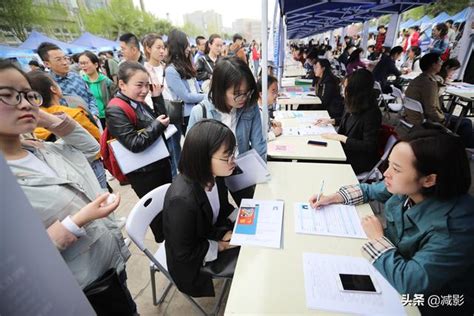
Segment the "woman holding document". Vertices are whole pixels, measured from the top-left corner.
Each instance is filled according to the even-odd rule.
[[[169,124],[169,119],[163,114],[152,111],[148,105],[144,103],[146,97],[149,91],[149,75],[146,69],[142,65],[137,62],[126,61],[120,65],[118,74],[119,90],[115,98],[110,101],[106,109],[106,124],[110,134],[114,137],[128,150],[135,153],[142,152],[151,146],[162,137],[164,142],[166,143],[164,132]],[[166,183],[171,183],[171,170],[169,156],[140,168],[126,175],[134,191],[140,198],[150,191]],[[155,238],[158,242],[162,242],[162,232],[160,218],[156,218],[151,225]],[[130,120],[126,112],[120,107],[114,105],[121,100],[132,108],[136,116],[136,124]],[[157,99],[153,91],[152,93],[152,97],[153,103]],[[153,89],[154,91],[160,91],[157,89]]]
[[[234,208],[228,201],[228,193],[226,187],[216,180],[220,177],[230,176],[235,168],[234,157],[236,145],[235,137],[230,129],[222,123],[215,120],[202,120],[189,130],[186,136],[179,165],[179,173],[173,181],[166,194],[163,210],[163,224],[168,270],[179,290],[194,297],[209,296],[214,296],[214,290],[211,276],[216,274],[222,277],[232,277],[237,259],[239,248],[233,248],[229,243],[232,236],[233,222],[235,218],[231,220]]]
[[[191,129],[195,123],[204,118],[211,118],[219,121],[225,124],[235,135],[237,142],[237,150],[236,155],[243,154],[251,149],[255,149],[262,159],[266,162],[267,147],[266,140],[263,134],[260,112],[257,102],[258,96],[257,85],[252,73],[247,64],[237,57],[221,58],[215,66],[209,94],[203,101],[192,109],[189,122],[188,129]],[[253,198],[254,186],[232,193],[235,201],[239,205],[242,198]]]
[[[469,164],[462,140],[443,127],[424,124],[426,129],[410,133],[404,139],[394,146],[389,158],[389,168],[384,172],[385,181],[374,184],[363,184],[344,186],[337,193],[319,198],[315,195],[310,198],[311,206],[318,208],[325,205],[340,203],[356,205],[374,200],[384,203],[385,229],[377,217],[373,215],[362,218],[362,225],[369,240],[362,248],[363,254],[400,294],[425,294],[425,300],[429,295],[456,294],[463,295],[465,305],[452,307],[450,313],[441,306],[436,310],[440,315],[473,313],[474,257],[474,199],[468,193],[471,183]]]

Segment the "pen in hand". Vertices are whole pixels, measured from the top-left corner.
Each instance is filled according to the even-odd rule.
[[[324,188],[325,181],[323,179],[321,182],[320,190],[317,196],[316,201],[317,202],[319,202],[320,198],[322,195]]]

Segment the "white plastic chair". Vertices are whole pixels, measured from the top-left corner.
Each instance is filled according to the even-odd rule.
[[[127,234],[134,243],[150,260],[150,269],[153,304],[156,306],[163,302],[174,283],[167,269],[165,242],[160,245],[157,251],[154,255],[147,249],[144,242],[146,233],[152,220],[162,211],[166,192],[171,184],[164,184],[148,193],[139,200],[130,213],[127,219],[126,226]],[[223,297],[229,285],[229,279],[225,279],[222,289],[214,308],[213,312],[209,314],[190,296],[181,292],[188,301],[204,315],[216,315],[222,303]],[[155,272],[160,272],[170,281],[160,296],[157,300],[156,293]]]
[[[400,103],[396,102],[392,102],[388,103],[388,107],[393,111],[395,112],[399,112],[403,107],[404,101],[404,96],[401,90],[396,87],[392,85],[391,84],[392,92],[392,96],[396,99],[393,101],[397,101],[400,100]]]
[[[423,117],[423,122],[425,121],[424,114],[423,106],[420,102],[408,97],[405,97],[403,107],[410,110],[420,113]],[[412,129],[413,125],[414,124],[409,123],[403,119],[400,119],[400,123],[401,123],[407,127]]]
[[[380,181],[383,177],[383,175],[379,169],[380,165],[385,161],[386,161],[391,150],[397,141],[397,139],[394,135],[390,135],[385,145],[383,154],[379,161],[376,164],[370,171],[362,173],[357,175],[357,177],[360,183],[365,183],[370,180]]]

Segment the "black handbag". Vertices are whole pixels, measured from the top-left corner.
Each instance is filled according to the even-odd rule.
[[[86,287],[83,291],[98,316],[109,316],[116,315],[125,316],[134,315],[134,311],[130,305],[126,290],[120,280],[115,268],[111,268],[104,273],[101,277]]]
[[[165,100],[164,102],[167,114],[170,120],[170,124],[181,125],[185,124],[184,123],[184,101],[177,101]]]
[[[240,250],[240,246],[238,247],[234,247],[218,253],[217,259],[211,262],[209,262],[201,268],[201,273],[206,274],[214,278],[232,278],[234,273],[238,257]]]

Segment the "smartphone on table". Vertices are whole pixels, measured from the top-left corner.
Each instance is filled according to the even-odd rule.
[[[373,279],[370,275],[356,274],[344,274],[340,273],[337,278],[339,289],[344,292],[362,293],[366,293],[379,294],[381,293],[380,289],[377,283]]]

